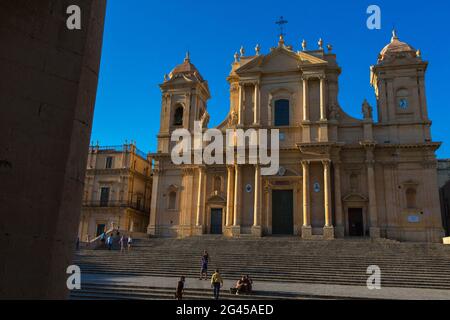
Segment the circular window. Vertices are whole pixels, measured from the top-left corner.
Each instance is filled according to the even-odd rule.
[[[320,185],[317,181],[316,184],[315,182],[313,186],[314,192],[318,193],[319,191],[320,193]]]

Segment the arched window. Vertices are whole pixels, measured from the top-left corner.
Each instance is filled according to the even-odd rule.
[[[416,208],[416,190],[413,188],[408,188],[406,191],[406,197],[407,207],[408,209],[412,209]]]
[[[214,179],[214,191],[219,191],[220,193],[221,189],[221,180],[220,176],[216,176]]]
[[[274,125],[277,126],[288,126],[289,124],[289,100],[285,99],[275,100],[274,111]]]
[[[140,210],[142,209],[141,204],[142,206],[142,198],[141,196],[137,196],[136,203],[136,207],[139,211]]]
[[[169,210],[175,210],[176,208],[176,198],[177,196],[175,191],[171,191],[169,194],[168,207]]]
[[[183,125],[183,115],[184,111],[183,107],[179,105],[175,110],[173,122],[174,127],[175,126],[179,126]]]

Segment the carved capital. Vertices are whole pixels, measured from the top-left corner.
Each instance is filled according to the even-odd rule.
[[[239,89],[239,85],[237,83],[233,83],[230,87],[230,92],[237,92]]]
[[[308,168],[310,164],[310,160],[302,160],[301,163],[304,168]]]
[[[328,169],[330,165],[331,161],[327,159],[321,161],[324,167],[325,168],[327,168]]]
[[[182,174],[183,176],[187,176],[194,175],[195,171],[195,168],[191,167],[185,167],[183,168],[182,169]]]
[[[200,166],[198,166],[198,171],[204,173],[202,174],[206,173],[206,166],[202,165]]]

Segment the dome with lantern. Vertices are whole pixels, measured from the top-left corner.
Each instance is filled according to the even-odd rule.
[[[191,63],[190,56],[189,52],[187,52],[184,60],[183,63],[178,65],[170,72],[169,77],[171,79],[179,77],[183,77],[187,78],[191,80],[197,80],[200,82],[204,82],[204,80],[200,73],[194,64]]]
[[[410,58],[415,59],[420,58],[420,52],[407,43],[400,40],[395,29],[392,32],[391,42],[383,48],[379,55],[378,62],[380,64],[388,63],[398,59]]]

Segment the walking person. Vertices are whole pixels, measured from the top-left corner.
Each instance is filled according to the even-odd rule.
[[[103,247],[107,246],[106,239],[106,235],[104,231],[100,236],[100,240],[102,244],[102,248]]]
[[[107,241],[106,241],[108,248],[108,250],[112,250],[113,240],[112,235],[110,235],[107,237]]]
[[[248,293],[252,293],[253,289],[253,281],[248,274],[247,274],[245,278],[246,288],[247,286],[247,291]]]
[[[184,294],[184,289],[185,277],[183,276],[181,276],[180,280],[178,282],[176,291],[175,295],[175,299],[178,300],[182,300],[183,292]]]
[[[201,272],[199,280],[202,280],[204,277],[204,280],[207,280],[207,272],[209,260],[210,260],[208,252],[205,249],[201,259]]]
[[[223,281],[220,274],[219,269],[216,269],[212,276],[211,281],[211,285],[213,288],[214,299],[217,300],[219,299],[220,289],[222,285],[223,287]]]
[[[122,235],[120,238],[119,242],[120,244],[120,251],[123,252],[125,245],[125,237]]]
[[[127,241],[127,250],[130,251],[132,243],[132,240],[131,235],[129,235]]]

